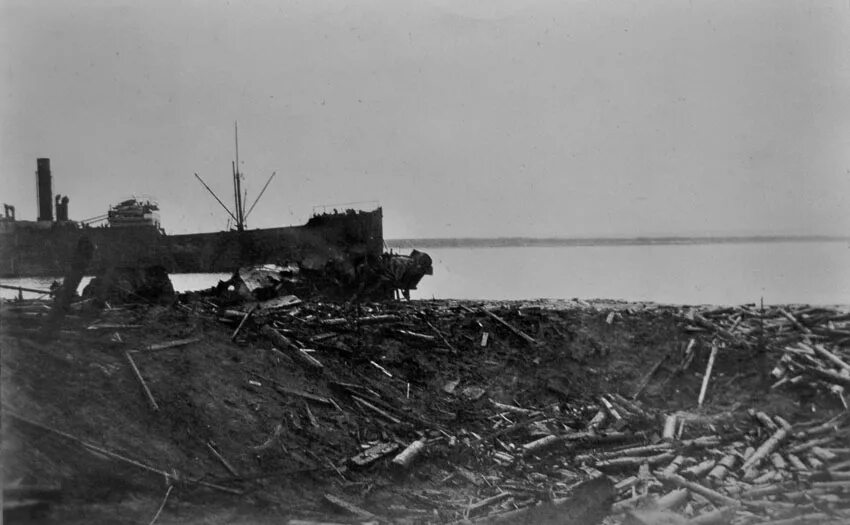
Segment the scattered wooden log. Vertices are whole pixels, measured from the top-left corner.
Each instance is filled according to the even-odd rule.
[[[811,454],[821,460],[821,461],[828,462],[835,460],[838,456],[834,453],[828,450],[818,446],[813,446],[810,450]]]
[[[624,420],[623,416],[618,411],[609,400],[602,396],[600,400],[602,404],[608,413],[618,423],[622,423]]]
[[[698,406],[702,407],[703,403],[707,390],[716,356],[718,351],[718,347],[716,345],[712,345],[711,352],[708,361],[705,374],[703,378],[702,384],[700,392],[698,399]]]
[[[670,476],[659,476],[659,479],[672,483],[682,488],[685,488],[696,494],[701,495],[717,505],[735,507],[740,506],[739,501],[724,495],[716,491],[697,483],[689,481],[679,475],[675,474]]]
[[[740,494],[742,498],[751,499],[762,498],[788,492],[792,489],[797,486],[797,481],[792,482],[771,484],[767,486],[754,488],[744,491]]]
[[[783,470],[787,469],[788,465],[780,453],[775,452],[770,455],[771,462],[775,468],[779,470]]]
[[[617,393],[612,393],[607,395],[610,401],[620,408],[621,412],[624,411],[628,413],[629,417],[635,417],[647,419],[647,420],[652,419],[652,416],[638,404],[625,398]]]
[[[794,436],[798,439],[803,439],[824,433],[833,432],[837,431],[846,418],[845,414],[840,414],[840,415],[830,419],[823,423],[811,427],[798,433]]]
[[[266,441],[259,445],[251,448],[256,452],[267,450],[277,442],[281,435],[283,430],[283,426],[279,422],[276,426],[270,437]]]
[[[165,494],[162,501],[155,514],[151,520],[148,525],[154,525],[161,514],[163,510],[174,487],[174,484],[169,484]]]
[[[286,522],[286,525],[351,525],[347,523],[340,523],[333,521],[324,521],[302,520],[290,520]]]
[[[402,469],[407,469],[426,448],[426,440],[423,438],[413,442],[408,446],[392,460],[392,464],[397,468]]]
[[[175,473],[166,471],[146,464],[81,439],[68,433],[37,422],[20,415],[10,410],[6,409],[3,413],[3,417],[10,417],[34,427],[59,435],[80,445],[87,449],[112,459],[120,461],[159,475],[167,479],[177,479],[180,477]]]
[[[808,471],[808,467],[796,454],[789,453],[787,456],[789,461],[794,468],[799,471]]]
[[[730,523],[736,511],[736,507],[732,506],[724,506],[701,514],[690,519],[687,523],[687,525],[718,525]]]
[[[608,415],[607,411],[603,409],[599,409],[594,417],[590,421],[587,426],[588,430],[594,431],[595,430],[603,427],[607,421]]]
[[[524,415],[530,417],[541,413],[537,411],[500,403],[495,401],[491,399],[490,400],[494,407],[500,410],[514,413]]]
[[[203,340],[199,337],[194,337],[196,338],[181,339],[149,345],[141,350],[133,350],[130,352],[137,352],[144,351],[149,352],[170,349],[195,343]]]
[[[309,404],[304,400],[304,406],[307,417],[313,427],[318,428],[320,427],[318,420],[315,416],[310,409]]]
[[[430,322],[426,320],[424,321],[434,333],[440,338],[443,343],[451,352],[456,353],[458,352],[456,348],[448,341],[447,337]]]
[[[614,486],[614,490],[618,493],[631,488],[638,484],[640,480],[637,476],[630,476],[617,482]]]
[[[682,464],[685,460],[685,456],[679,455],[672,460],[670,464],[665,467],[661,472],[665,475],[671,475],[677,473]]]
[[[777,430],[777,424],[765,413],[760,411],[758,412],[753,412],[753,417],[755,417],[759,423],[763,425],[767,430],[773,432]]]
[[[584,454],[575,456],[575,460],[579,462],[598,460],[605,460],[628,456],[649,456],[659,453],[671,451],[672,445],[664,442],[655,444],[635,447],[630,447],[612,451],[589,454]]]
[[[700,325],[716,333],[731,343],[739,343],[741,342],[739,338],[725,329],[710,321],[697,312],[693,312],[693,320]]]
[[[712,435],[707,436],[699,436],[699,437],[686,440],[680,442],[683,447],[691,449],[694,448],[705,448],[717,446],[722,442],[720,436]]]
[[[733,468],[739,457],[735,454],[726,454],[709,473],[708,476],[713,482],[718,483],[722,481],[728,473],[729,470]]]
[[[264,325],[261,329],[261,333],[271,340],[277,346],[272,349],[284,355],[293,357],[295,361],[307,370],[312,372],[321,373],[325,367],[321,363],[295,344],[288,338],[277,331],[268,325]],[[290,353],[285,353],[276,347],[289,349]]]
[[[651,456],[621,457],[595,462],[594,467],[600,470],[618,470],[627,467],[634,467],[646,464],[652,466],[670,461],[674,458],[674,453],[667,452]]]
[[[591,523],[598,523],[613,509],[611,504],[614,495],[613,482],[606,476],[598,476],[582,482],[572,487],[568,497],[556,498],[551,501],[486,518],[485,523],[494,525],[556,523],[560,525],[585,525]]]
[[[827,444],[835,440],[837,436],[827,436],[820,438],[815,438],[802,443],[799,443],[793,446],[788,449],[789,453],[794,454],[798,454],[806,451],[816,446]]]
[[[494,313],[484,308],[481,308],[481,312],[482,312],[489,316],[507,328],[513,333],[525,341],[531,346],[537,345],[537,341],[520,330],[512,325],[508,323],[503,319]]]
[[[388,443],[382,443],[369,448],[354,456],[349,458],[349,462],[353,467],[360,468],[364,468],[389,455],[397,451],[399,447],[398,443],[390,442]]]
[[[677,416],[673,414],[665,416],[664,425],[662,433],[662,439],[667,441],[671,441],[675,439],[675,435],[678,421]]]
[[[238,325],[231,336],[231,341],[234,341],[241,330],[247,321],[252,315],[257,307],[251,307],[245,314],[242,318]]]
[[[434,336],[419,333],[408,330],[402,329],[397,329],[396,332],[398,334],[413,340],[427,342],[435,342],[437,338]]]
[[[768,456],[778,447],[781,442],[787,438],[789,431],[783,427],[778,430],[756,450],[756,452],[741,465],[740,470],[745,473],[745,480],[748,476],[747,473],[752,467],[757,467],[764,458]]]
[[[333,406],[333,402],[328,398],[300,390],[284,386],[280,384],[275,384],[275,390],[284,396],[288,395],[292,395],[304,398],[305,399],[319,403]]]
[[[671,491],[658,498],[655,503],[655,508],[662,510],[672,509],[680,506],[688,500],[690,496],[689,490],[685,488],[679,488]]]
[[[325,494],[323,498],[329,504],[336,509],[363,519],[370,520],[375,519],[376,515],[349,502],[337,496],[330,494]]]
[[[502,492],[493,496],[486,498],[480,500],[467,506],[466,510],[467,514],[471,514],[485,507],[514,495],[510,492]]]
[[[806,334],[812,334],[811,330],[807,327],[803,325],[791,314],[784,309],[780,308],[779,312],[791,322],[797,329]]]
[[[400,321],[400,317],[396,315],[392,314],[378,314],[374,315],[370,315],[359,317],[354,320],[355,324],[361,325],[378,324],[396,322]]]
[[[662,365],[668,358],[668,354],[666,354],[656,362],[643,378],[635,391],[631,396],[633,400],[637,400],[644,390],[648,385],[652,378]]]
[[[403,422],[399,419],[362,398],[355,395],[351,395],[352,399],[359,404],[369,409],[388,420],[396,424],[400,424]]]
[[[527,443],[522,446],[522,455],[529,455],[538,452],[558,443],[563,440],[561,436],[552,435],[548,435],[534,441]]]
[[[213,455],[224,467],[231,475],[235,477],[239,477],[238,473],[233,467],[218,451],[211,442],[207,441],[206,445],[208,449]]]
[[[706,460],[685,469],[680,473],[688,479],[699,479],[707,474],[715,467],[717,462],[712,459],[706,459]]]
[[[151,392],[147,384],[141,374],[135,362],[129,352],[125,352],[125,356],[135,376],[141,385],[145,394],[146,398],[154,412],[158,411],[159,409],[158,405]]]
[[[831,383],[842,386],[846,388],[850,388],[850,376],[845,376],[835,371],[826,369],[809,366],[802,367],[802,372],[814,376]]]

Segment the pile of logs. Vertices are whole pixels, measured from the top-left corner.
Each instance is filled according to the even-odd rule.
[[[832,309],[748,306],[707,309],[675,309],[677,329],[688,333],[680,367],[697,366],[695,339],[711,343],[699,396],[693,399],[694,412],[663,413],[640,400],[641,394],[667,359],[657,362],[632,393],[591,393],[548,404],[498,398],[486,384],[445,380],[449,373],[472,377],[485,348],[492,359],[529,359],[543,353],[547,329],[540,316],[471,303],[429,302],[348,305],[299,301],[293,296],[248,304],[222,306],[209,299],[182,306],[185,310],[228,324],[227,337],[238,344],[256,343],[276,361],[291,364],[303,384],[283,383],[271,370],[245,368],[244,390],[276,398],[303,418],[297,426],[279,422],[269,434],[258,436],[250,448],[251,463],[213,441],[204,442],[207,451],[221,466],[223,475],[190,482],[239,496],[263,486],[263,474],[245,472],[281,446],[308,471],[327,473],[335,482],[323,486],[322,506],[359,521],[435,523],[458,522],[544,522],[551,513],[563,523],[591,523],[607,513],[609,523],[771,524],[794,523],[845,523],[850,521],[850,418],[844,415],[799,422],[757,410],[708,416],[704,409],[716,364],[722,363],[726,352],[745,351],[779,357],[773,372],[775,390],[805,385],[845,403],[844,387],[850,384],[850,315]],[[199,341],[192,337],[125,351],[124,357],[151,411],[163,413],[157,391],[145,379],[145,361],[161,351],[176,352]],[[418,379],[405,364],[437,355],[444,357],[439,386]],[[389,507],[370,506],[366,495],[376,486],[397,496]],[[597,313],[608,326],[634,311],[626,307]],[[310,437],[310,446],[300,448],[294,432]],[[396,483],[413,475],[434,483]],[[402,357],[394,361],[381,358],[398,348]],[[164,477],[184,481],[176,471]],[[336,437],[320,443],[327,433]]]
[[[848,408],[845,389],[850,387],[850,353],[847,348],[850,341],[850,313],[819,307],[771,307],[739,306],[700,311],[690,310],[685,314],[690,323],[688,328],[693,332],[709,332],[726,344],[760,350],[781,356],[770,374],[776,379],[771,388],[775,389],[799,385],[813,386],[838,398],[844,407]]]
[[[690,420],[699,429],[699,417],[684,413],[668,415],[663,424],[662,439],[653,445],[595,452],[574,458],[617,478],[616,489],[620,498],[613,506],[614,513],[627,513],[639,522],[654,523],[659,519],[657,513],[674,511],[691,518],[687,523],[701,524],[720,523],[748,524],[755,523],[843,523],[850,519],[850,450],[846,447],[850,426],[845,414],[823,421],[793,426],[780,416],[769,417],[766,413],[752,411],[750,421],[735,421],[740,426],[748,424],[749,428],[733,434],[710,434],[682,439],[676,435]],[[645,511],[650,511],[647,518],[640,518]]]
[[[599,396],[595,405],[570,414],[557,406],[523,407],[490,401],[490,432],[463,431],[459,435],[396,411],[389,399],[380,399],[350,385],[341,387],[360,409],[369,410],[387,423],[420,425],[419,438],[405,443],[385,442],[371,444],[347,462],[355,470],[382,463],[395,472],[403,471],[422,456],[451,458],[455,465],[443,478],[447,486],[474,484],[479,498],[461,502],[444,491],[417,495],[416,500],[445,519],[486,520],[567,497],[574,484],[604,478],[613,482],[613,515],[624,522],[656,523],[660,513],[675,513],[665,518],[696,524],[724,523],[747,524],[753,523],[844,522],[850,518],[850,448],[845,447],[850,429],[843,417],[793,426],[780,416],[756,411],[728,422],[735,431],[718,432],[714,423],[697,414],[679,413],[665,416],[635,400],[659,367],[655,366],[630,400],[615,392]],[[838,396],[844,405],[844,386],[850,383],[850,360],[842,347],[850,340],[850,315],[830,309],[744,306],[712,309],[679,309],[687,331],[712,343],[696,407],[703,407],[716,359],[723,359],[722,352],[744,350],[782,356],[773,372],[776,388],[804,383]],[[384,334],[457,353],[456,346],[435,325],[403,304],[390,311],[367,312],[355,318],[312,311],[301,321],[328,330],[373,330],[385,325]],[[305,353],[307,345],[266,325],[261,331],[307,369],[318,370],[322,365]],[[505,329],[517,346],[536,347],[538,341],[490,310],[459,305],[456,310],[495,321],[491,329]],[[683,365],[689,366],[695,355],[693,338],[684,350]],[[485,346],[490,333],[482,328],[481,337],[467,337]],[[308,335],[309,341],[324,341],[333,333]],[[621,312],[610,312],[606,320],[610,325]],[[370,362],[389,377],[393,375],[374,361]],[[441,315],[453,315],[444,308]]]

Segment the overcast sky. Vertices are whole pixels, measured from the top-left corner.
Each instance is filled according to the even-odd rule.
[[[81,219],[103,214],[109,205],[135,193],[158,197],[164,229],[171,233],[223,230],[227,216],[192,176],[197,171],[229,205],[232,201],[233,122],[239,120],[240,160],[251,202],[273,170],[278,174],[250,217],[249,228],[303,223],[317,204],[378,200],[383,207],[385,237],[552,236],[790,233],[846,234],[850,219],[850,4],[846,1],[570,1],[489,0],[241,2],[23,2],[0,0],[0,62],[3,67],[0,106],[0,200],[16,205],[19,219],[36,219],[35,158],[51,158],[55,192],[70,195],[70,218]]]

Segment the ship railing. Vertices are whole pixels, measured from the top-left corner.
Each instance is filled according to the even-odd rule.
[[[328,214],[330,209],[332,213],[345,213],[346,210],[359,208],[360,211],[369,211],[374,210],[380,207],[380,202],[376,200],[371,200],[367,201],[360,201],[341,203],[315,205],[312,210],[313,216],[324,214]]]

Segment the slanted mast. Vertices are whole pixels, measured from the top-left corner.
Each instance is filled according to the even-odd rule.
[[[232,161],[232,167],[234,202],[234,209],[232,212],[196,172],[194,175],[235,222],[237,231],[241,232],[245,230],[246,220],[264,193],[276,172],[273,172],[266,182],[254,201],[246,212],[244,204],[247,199],[247,192],[244,193],[241,185],[242,175],[239,169],[238,128],[238,123],[234,122],[235,136],[235,152],[236,156],[235,161]]]

